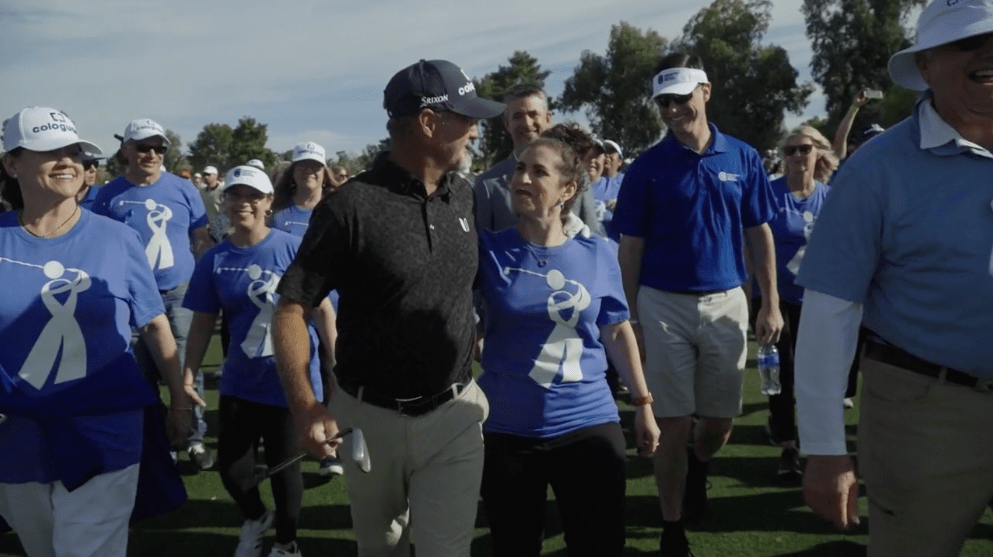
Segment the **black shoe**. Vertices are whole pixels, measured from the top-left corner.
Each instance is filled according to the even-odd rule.
[[[803,472],[800,463],[800,458],[798,450],[794,448],[784,448],[781,454],[778,467],[778,474],[781,479],[796,479],[802,477]]]
[[[709,513],[709,504],[707,498],[708,483],[707,478],[708,462],[703,462],[696,457],[693,448],[688,448],[688,463],[686,481],[683,500],[682,516],[685,523],[691,525],[698,525]]]
[[[689,545],[683,528],[671,528],[664,528],[660,540],[660,547],[661,557],[693,557],[689,549]]]

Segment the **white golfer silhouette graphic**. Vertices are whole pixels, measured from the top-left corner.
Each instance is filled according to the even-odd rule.
[[[796,254],[787,264],[787,268],[794,276],[797,275],[799,269],[806,250],[807,245],[805,244],[800,246]],[[808,243],[810,238],[816,218],[812,212],[808,211],[803,211],[802,216],[805,222],[804,231],[804,236]]]
[[[273,347],[271,333],[271,328],[274,305],[274,293],[281,277],[271,271],[263,270],[258,264],[250,264],[247,269],[235,268],[218,268],[215,272],[219,274],[223,271],[247,273],[251,281],[248,286],[246,292],[251,302],[259,308],[259,312],[253,321],[244,340],[240,345],[244,353],[250,358],[268,357],[273,355]]]
[[[552,268],[546,276],[524,269],[505,267],[505,274],[515,271],[545,278],[548,286],[553,289],[547,300],[547,311],[555,326],[546,340],[528,376],[545,388],[550,388],[561,367],[562,374],[561,383],[582,381],[582,372],[580,364],[584,342],[575,329],[581,311],[585,310],[591,304],[591,296],[581,283],[565,278],[561,271]],[[566,285],[572,285],[576,288],[574,293],[566,289]]]
[[[41,266],[5,259],[11,262],[42,269],[45,276],[51,280],[43,284],[40,291],[41,300],[52,316],[43,329],[22,366],[19,376],[39,390],[44,386],[52,372],[57,358],[59,358],[54,384],[85,378],[87,367],[85,340],[80,327],[74,316],[79,293],[91,288],[91,279],[84,271],[76,269],[66,269],[62,263],[52,260]],[[56,296],[67,294],[64,302],[60,302]],[[66,273],[75,273],[75,278],[63,278]],[[58,357],[61,348],[61,358]]]
[[[119,201],[120,205],[131,204],[143,205],[147,210],[146,222],[152,232],[152,236],[145,250],[146,257],[151,268],[157,270],[170,268],[175,265],[173,250],[167,234],[167,224],[174,214],[168,206],[158,203],[153,199],[147,199],[143,202],[131,201]]]

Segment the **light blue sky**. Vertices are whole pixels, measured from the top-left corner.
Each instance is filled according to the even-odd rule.
[[[618,4],[580,0],[506,0],[496,3],[444,0],[297,1],[288,4],[265,1],[170,0],[163,2],[124,0],[59,1],[49,0],[0,0],[0,117],[6,118],[25,106],[50,106],[62,109],[74,119],[82,136],[111,151],[117,145],[113,138],[131,119],[148,117],[180,134],[185,147],[208,122],[235,124],[241,116],[249,115],[268,125],[269,147],[280,153],[300,141],[316,141],[325,147],[330,157],[340,149],[355,153],[384,137],[386,116],[381,107],[383,86],[396,71],[420,59],[445,58],[461,66],[469,76],[480,77],[505,63],[514,50],[526,50],[552,73],[546,83],[551,94],[559,95],[584,49],[604,54],[611,26],[623,19],[642,29],[652,28],[670,40],[679,36],[687,20],[708,3],[702,1],[626,0]],[[802,81],[809,81],[811,52],[799,7],[802,0],[775,0],[773,20],[764,42],[784,46]],[[822,114],[824,101],[818,90],[802,117],[788,116],[787,125]]]

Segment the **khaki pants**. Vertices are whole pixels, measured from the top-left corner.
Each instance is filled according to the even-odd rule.
[[[965,539],[993,496],[993,393],[984,393],[931,378],[866,358],[861,361],[864,378],[858,437],[859,470],[865,480],[869,504],[869,556],[953,556],[959,553]]]
[[[341,427],[356,427],[362,430],[367,444],[371,463],[371,472],[365,474],[349,460],[352,436],[346,437],[339,454],[346,469],[345,477],[360,557],[407,557],[410,553],[411,528],[416,544],[418,557],[468,557],[474,530],[483,466],[484,453],[481,426],[489,411],[488,401],[473,381],[459,397],[422,416],[407,417],[390,410],[359,401],[339,388],[335,389],[328,408]]]

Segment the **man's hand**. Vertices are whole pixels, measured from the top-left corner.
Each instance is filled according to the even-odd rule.
[[[846,530],[860,523],[858,516],[857,503],[859,486],[852,460],[848,455],[810,455],[807,459],[803,480],[803,495],[805,501],[817,515],[831,521],[841,530]]]
[[[298,434],[298,441],[301,449],[318,459],[323,459],[335,455],[337,446],[341,444],[341,439],[335,439],[332,443],[327,442],[338,435],[339,429],[336,421],[322,404],[316,402],[299,414],[294,413],[294,419]]]
[[[777,305],[771,307],[764,303],[758,312],[755,323],[755,335],[758,343],[769,345],[778,343],[784,325],[784,321]]]

